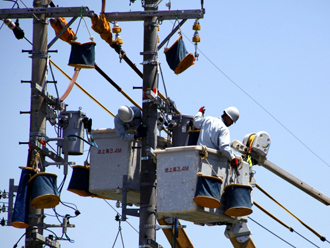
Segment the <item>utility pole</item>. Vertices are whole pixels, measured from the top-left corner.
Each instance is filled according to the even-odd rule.
[[[158,28],[158,20],[157,15],[153,17],[149,17],[144,20],[144,41],[143,64],[143,122],[147,127],[147,138],[142,140],[142,155],[140,189],[140,214],[139,237],[139,245],[143,247],[148,244],[148,239],[156,240],[156,232],[155,227],[157,210],[156,201],[156,165],[151,156],[147,151],[153,151],[150,149],[156,149],[157,143],[157,106],[154,102],[147,98],[146,93],[152,94],[158,92],[158,50],[157,46]],[[145,11],[152,10],[158,10],[158,7],[155,8],[156,0],[146,0],[144,7]]]
[[[39,14],[34,16],[33,21],[33,38],[32,63],[31,101],[30,128],[30,143],[38,138],[46,135],[46,102],[44,98],[38,94],[36,94],[36,87],[40,86],[46,90],[46,84],[47,54],[47,46],[48,26],[46,16],[45,14]],[[34,239],[36,233],[42,235],[44,230],[40,227],[43,223],[43,217],[42,219],[43,210],[33,208],[30,203],[29,210],[29,220],[30,226],[26,230],[26,239],[25,248],[40,248],[44,245]],[[47,7],[48,3],[48,0],[34,0],[33,6],[36,8]],[[34,158],[35,154],[30,154],[33,156],[29,156],[28,166],[32,166],[32,162]],[[45,156],[41,153],[40,156],[41,163],[45,162]]]

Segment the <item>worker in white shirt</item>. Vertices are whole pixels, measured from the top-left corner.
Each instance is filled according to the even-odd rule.
[[[138,108],[134,106],[130,107],[123,105],[118,109],[118,113],[115,117],[114,122],[116,133],[119,138],[123,140],[129,140],[127,141],[137,140],[141,138],[146,136],[146,127],[142,125],[142,114],[139,108]]]
[[[198,137],[197,145],[204,145],[209,148],[220,150],[223,156],[227,157],[227,158],[231,163],[232,168],[238,168],[238,161],[232,151],[230,147],[230,135],[228,127],[237,121],[239,117],[239,111],[234,107],[230,107],[225,109],[221,117],[204,117],[205,107],[201,107],[198,112],[194,118],[194,126],[200,130],[199,139]]]

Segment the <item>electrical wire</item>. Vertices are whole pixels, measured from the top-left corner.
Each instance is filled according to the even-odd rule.
[[[262,225],[256,221],[254,220],[250,217],[247,217],[258,225],[266,230],[278,238],[292,247],[293,247],[297,248],[294,246],[290,243],[279,236]]]
[[[103,199],[115,212],[121,216],[119,212],[110,204],[107,200]],[[127,223],[138,233],[139,233],[138,230],[135,229],[132,225],[133,224],[131,224],[126,220]]]
[[[329,167],[330,167],[330,165],[318,155],[301,140],[291,131],[283,124],[273,115],[264,107],[241,87],[225,73],[210,59],[198,48],[198,50],[218,71],[222,74],[232,83],[261,108],[279,124],[288,132],[298,141],[308,150],[326,165]],[[184,34],[183,34],[190,42],[191,43],[193,44],[191,40]]]

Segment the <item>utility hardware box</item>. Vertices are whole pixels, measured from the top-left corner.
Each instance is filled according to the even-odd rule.
[[[223,181],[221,188],[221,193],[226,185],[233,183],[234,177],[231,167],[227,165],[228,161],[226,157],[222,156],[220,152],[214,149],[207,148],[208,156],[207,161],[201,159],[200,154],[202,151],[202,146],[183,146],[181,147],[174,147],[154,151],[157,155],[157,165],[158,169],[157,174],[157,208],[158,218],[163,217],[170,217],[177,218],[193,222],[196,224],[207,224],[211,225],[220,222],[225,222],[234,223],[247,217],[231,217],[224,214],[222,198],[220,208],[211,209],[202,207],[196,204],[193,200],[195,195],[197,180],[197,173],[201,173],[206,176],[214,176],[215,172]],[[242,162],[239,168],[239,182],[245,184],[249,184],[249,166],[247,162]]]
[[[127,203],[132,204],[139,205],[140,200],[139,185],[140,177],[139,179],[141,164],[141,146],[140,142],[130,141],[124,141],[117,137],[115,129],[108,128],[106,129],[97,129],[92,131],[94,139],[98,147],[92,147],[91,152],[90,178],[89,191],[99,196],[116,200],[122,201],[123,176],[127,174],[127,182],[136,183],[138,190],[128,189],[127,198]],[[158,137],[157,141],[158,143],[158,147],[165,148],[166,146],[166,140],[162,137]]]

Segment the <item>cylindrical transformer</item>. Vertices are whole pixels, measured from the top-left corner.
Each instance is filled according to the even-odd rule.
[[[86,116],[84,112],[78,111],[65,111],[60,113],[60,124],[63,128],[63,138],[67,138],[68,140],[68,155],[81,155],[83,154],[84,144],[84,127],[83,120]],[[63,140],[59,144],[62,148],[63,149],[63,153],[65,153],[65,149]]]

